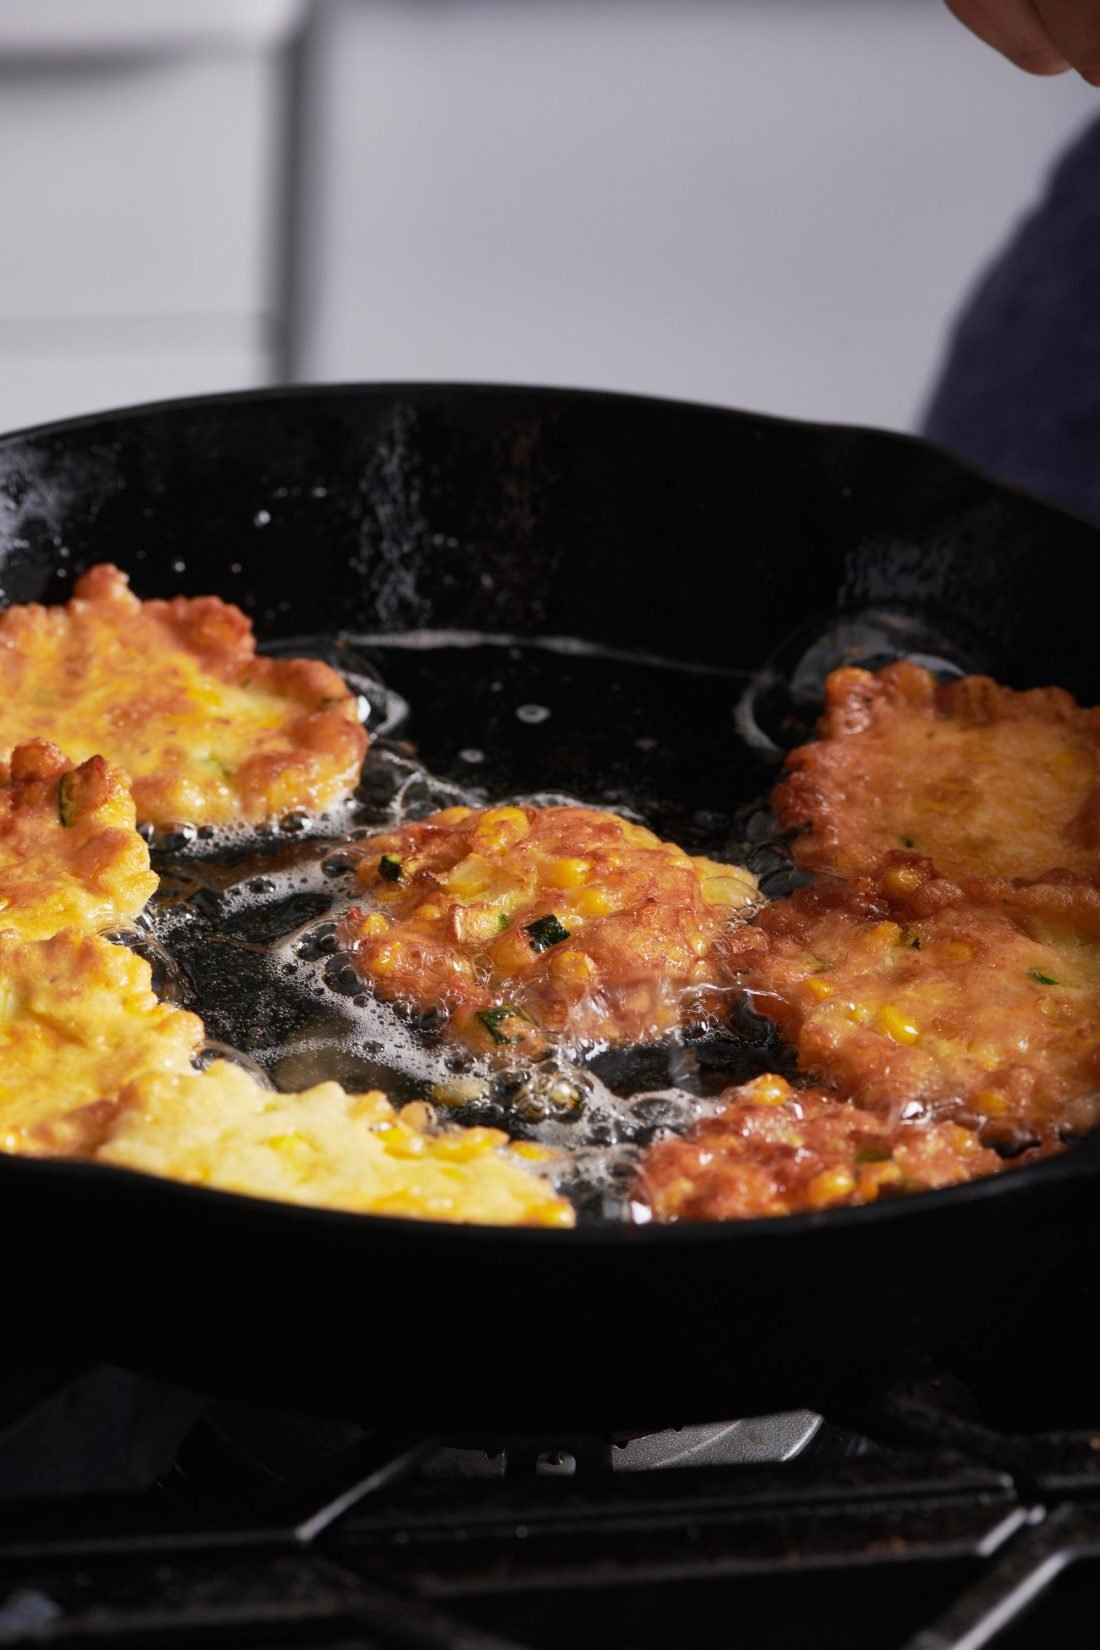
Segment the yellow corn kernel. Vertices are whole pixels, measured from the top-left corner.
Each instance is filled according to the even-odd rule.
[[[381,1091],[375,1090],[351,1096],[348,1113],[352,1120],[375,1124],[393,1120],[395,1115],[393,1107]]]
[[[409,1128],[398,1122],[378,1132],[379,1137],[388,1155],[400,1158],[415,1158],[424,1156],[429,1146],[429,1138],[414,1128]]]
[[[856,1183],[851,1171],[842,1167],[821,1170],[811,1178],[806,1189],[807,1204],[812,1208],[818,1209],[823,1208],[848,1196],[855,1190]]]
[[[550,956],[549,968],[554,977],[564,983],[581,987],[587,986],[596,978],[597,970],[593,961],[585,952],[577,950],[554,951]]]
[[[293,1163],[302,1163],[312,1155],[314,1148],[311,1142],[298,1132],[289,1132],[270,1137],[266,1143],[272,1149]]]
[[[609,890],[603,886],[593,886],[581,890],[572,902],[572,909],[585,918],[603,917],[615,911],[615,902]]]
[[[535,1141],[513,1141],[510,1150],[513,1155],[532,1162],[541,1163],[550,1161],[554,1158],[555,1154],[551,1149],[536,1142]]]
[[[790,1085],[786,1080],[777,1074],[767,1073],[754,1080],[748,1085],[753,1102],[763,1104],[781,1104],[790,1099],[792,1092]]]
[[[846,1006],[847,1018],[858,1024],[868,1024],[872,1018],[872,1011],[867,1005],[849,1002]]]
[[[936,960],[965,961],[972,960],[974,955],[972,947],[965,942],[956,940],[947,940],[936,944],[934,948]]]
[[[553,887],[561,889],[569,889],[582,887],[592,870],[592,860],[580,857],[565,856],[551,860],[546,865],[542,874],[544,882]]]
[[[502,1131],[490,1128],[474,1127],[460,1132],[438,1136],[432,1143],[432,1156],[444,1161],[459,1162],[469,1161],[507,1143],[507,1137]]]
[[[985,1116],[992,1117],[1003,1115],[1008,1108],[1008,1098],[1001,1090],[990,1088],[978,1092],[975,1096],[973,1102],[975,1109]]]
[[[884,874],[881,880],[884,890],[889,896],[900,899],[912,893],[924,879],[923,873],[918,867],[903,864],[891,866]]]
[[[919,1028],[902,1010],[888,1003],[879,1009],[875,1018],[879,1029],[897,1043],[910,1046],[919,1040],[920,1034]]]
[[[901,929],[898,924],[887,921],[875,924],[868,932],[871,939],[888,946],[895,946],[901,940]]]
[[[446,825],[458,823],[469,816],[472,811],[469,807],[461,806],[455,806],[438,811],[432,818],[433,823]]]
[[[868,1201],[875,1201],[882,1186],[896,1183],[902,1179],[902,1172],[900,1166],[892,1160],[861,1165],[859,1169],[859,1192]]]
[[[531,964],[537,954],[531,948],[530,938],[520,925],[505,931],[491,946],[490,955],[494,969],[502,975],[510,976],[523,970]]]
[[[539,1210],[536,1217],[537,1224],[544,1227],[559,1228],[572,1228],[575,1224],[575,1217],[571,1206],[563,1198],[547,1205]]]
[[[467,856],[449,871],[443,879],[447,888],[459,897],[468,897],[478,894],[488,887],[496,874],[495,868],[476,852]]]
[[[388,919],[380,913],[373,912],[365,916],[360,926],[360,934],[366,938],[373,938],[385,933],[390,925]]]
[[[414,916],[419,919],[428,922],[437,921],[443,914],[442,908],[438,904],[429,901],[422,904],[415,909]]]
[[[487,811],[474,830],[472,839],[478,849],[488,853],[501,853],[529,834],[530,824],[524,811],[517,807],[506,806]]]
[[[378,947],[367,959],[367,965],[370,972],[384,974],[394,970],[399,965],[401,954],[401,948],[394,944],[385,944]]]
[[[660,839],[651,831],[644,827],[623,819],[620,823],[623,840],[633,847],[660,847]]]
[[[831,984],[819,976],[813,976],[806,980],[806,988],[810,994],[819,1000],[823,1000],[833,994],[833,988]]]
[[[0,894],[0,912],[1,912],[7,909],[11,902],[7,896]]]
[[[719,876],[708,876],[701,883],[701,894],[706,903],[712,905],[740,906],[752,897],[753,891],[742,879],[732,874]]]

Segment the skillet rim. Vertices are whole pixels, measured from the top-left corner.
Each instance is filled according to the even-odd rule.
[[[979,1180],[866,1205],[731,1221],[584,1224],[568,1229],[435,1221],[312,1206],[191,1184],[140,1170],[76,1159],[26,1157],[0,1152],[0,1175],[32,1182],[35,1175],[96,1186],[154,1190],[198,1211],[204,1206],[260,1220],[281,1215],[322,1228],[380,1232],[397,1227],[406,1235],[445,1231],[460,1242],[570,1243],[574,1248],[716,1241],[777,1241],[783,1236],[916,1220],[926,1207],[949,1210],[1014,1195],[1013,1187],[1096,1179],[1100,1146],[1100,1127],[1059,1155]],[[498,381],[413,380],[345,381],[274,385],[142,402],[0,432],[0,453],[13,445],[64,435],[69,431],[104,430],[154,415],[269,402],[290,403],[367,397],[378,400],[430,396],[543,398],[682,410],[732,420],[846,436],[933,453],[945,465],[976,478],[991,489],[1036,504],[1100,533],[1100,523],[1037,493],[996,476],[941,445],[914,434],[867,425],[796,418],[696,400],[590,387]]]
[[[1039,505],[1100,532],[1100,522],[1042,494],[997,475],[939,443],[913,433],[868,424],[799,418],[688,398],[602,388],[502,380],[460,380],[413,379],[407,380],[338,380],[270,385],[134,403],[0,431],[0,452],[12,441],[38,438],[159,412],[261,402],[335,398],[367,394],[390,397],[428,393],[471,395],[566,396],[571,400],[672,408],[781,427],[858,436],[933,453],[938,459],[1002,492]]]

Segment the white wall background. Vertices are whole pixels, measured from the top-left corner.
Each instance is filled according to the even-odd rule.
[[[431,378],[573,383],[697,398],[816,418],[911,426],[934,370],[948,319],[974,272],[1033,195],[1052,156],[1100,105],[1100,95],[1072,77],[1036,82],[967,36],[938,0],[319,0],[304,97],[295,369],[307,379]],[[0,0],[0,168],[5,244],[0,264],[0,429],[138,400],[265,382],[278,368],[286,115],[285,46],[306,8],[297,0]]]
[[[1072,76],[1042,82],[1022,75],[965,32],[934,0],[381,0],[328,0],[311,74],[314,120],[307,161],[306,278],[302,371],[314,379],[437,378],[567,383],[677,395],[814,418],[910,427],[925,396],[951,313],[975,272],[1035,192],[1053,154],[1100,106],[1100,95]]]

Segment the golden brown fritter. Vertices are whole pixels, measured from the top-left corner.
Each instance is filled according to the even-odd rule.
[[[15,747],[8,764],[0,761],[0,927],[25,940],[47,939],[67,927],[90,933],[127,922],[137,915],[157,887],[157,878],[150,868],[148,848],[136,829],[133,799],[121,775],[96,755],[76,769],[54,745],[38,741]]]
[[[337,674],[321,661],[259,658],[249,620],[240,610],[212,596],[141,602],[130,592],[126,576],[109,564],[93,568],[76,583],[72,600],[64,607],[14,606],[0,614],[0,758],[25,739],[50,739],[79,762],[98,754],[130,775],[139,820],[160,824],[259,821],[297,807],[323,809],[356,783],[367,741],[353,697]]]
[[[742,869],[691,856],[615,815],[575,806],[539,807],[525,805],[478,810],[453,808],[362,842],[358,879],[373,909],[352,908],[341,930],[358,969],[383,997],[448,1016],[453,1031],[479,1049],[539,1052],[552,1040],[624,1042],[653,1040],[680,1024],[686,992],[727,980],[721,946],[735,916],[758,900],[755,879]]]
[[[917,854],[890,854],[879,875],[811,886],[765,909],[754,924],[731,937],[730,950],[759,1011],[771,1018],[796,1048],[801,1067],[877,1113],[899,1117],[925,1112],[983,1119],[982,1140],[1011,1147],[1075,1124],[1075,1102],[1100,1087],[1100,886],[1066,872],[1029,882],[987,878],[950,882]]]
[[[819,1091],[793,1089],[783,1078],[769,1074],[725,1093],[723,1112],[699,1122],[687,1137],[662,1139],[643,1156],[634,1195],[661,1221],[732,1220],[870,1203],[887,1196],[953,1185],[997,1172],[1004,1164],[994,1151],[982,1147],[974,1133],[954,1123],[886,1124],[881,1117]]]
[[[781,828],[808,828],[791,846],[799,865],[849,875],[871,873],[889,851],[903,847],[930,857],[945,876],[1039,877],[1056,868],[1100,876],[1100,709],[1081,709],[1067,692],[1055,687],[1016,692],[985,677],[967,677],[941,686],[926,670],[904,661],[873,674],[848,667],[829,676],[819,741],[797,749],[787,758],[788,775],[775,792],[772,805]]]
[[[150,965],[130,951],[101,938],[64,931],[49,940],[28,943],[0,932],[0,1150],[30,1155],[84,1155],[107,1135],[117,1114],[120,1094],[137,1078],[154,1073],[186,1074],[204,1035],[200,1019],[157,999],[152,989]]]
[[[556,1193],[535,1166],[552,1155],[536,1146],[510,1145],[504,1133],[488,1128],[437,1130],[429,1107],[417,1101],[397,1112],[381,1093],[349,1095],[335,1083],[324,1083],[300,1094],[282,1095],[263,1088],[240,1067],[220,1060],[199,1074],[141,1079],[132,1086],[111,1134],[94,1155],[98,1161],[260,1197],[368,1213],[465,1223],[567,1227],[575,1222],[570,1204]]]

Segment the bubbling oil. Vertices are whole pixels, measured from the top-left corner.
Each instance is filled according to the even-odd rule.
[[[574,803],[619,811],[698,853],[751,866],[772,895],[797,878],[764,805],[751,800],[766,788],[766,773],[753,751],[731,734],[745,678],[570,644],[430,633],[414,638],[301,637],[269,651],[324,658],[355,690],[372,740],[354,796],[322,814],[295,813],[264,829],[174,827],[149,838],[161,885],[142,924],[126,938],[153,962],[162,991],[203,1016],[209,1039],[203,1058],[229,1055],[284,1092],[335,1079],[351,1090],[380,1088],[396,1103],[431,1100],[449,1120],[495,1125],[560,1152],[556,1181],[585,1221],[646,1219],[629,1197],[641,1151],[660,1133],[683,1129],[716,1107],[723,1088],[788,1063],[767,1026],[732,992],[728,1008],[653,1046],[576,1048],[537,1060],[481,1058],[446,1038],[443,1015],[386,1003],[373,996],[338,943],[338,920],[361,896],[354,878],[356,840],[446,807],[507,802]]]

